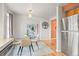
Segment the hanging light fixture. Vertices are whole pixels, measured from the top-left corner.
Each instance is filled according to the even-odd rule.
[[[32,18],[33,11],[32,8],[32,4],[31,2],[30,7],[28,10],[28,17],[31,18]]]
[[[28,17],[31,18],[32,16],[32,9],[29,9],[28,12]]]

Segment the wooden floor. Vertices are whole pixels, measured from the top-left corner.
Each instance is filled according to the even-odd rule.
[[[56,39],[52,39],[54,40],[44,40],[43,42],[54,51],[49,54],[51,56],[65,56],[65,54],[61,52],[59,53],[60,52],[56,52]]]

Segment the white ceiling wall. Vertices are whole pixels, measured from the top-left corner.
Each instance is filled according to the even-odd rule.
[[[28,11],[27,10],[31,8],[32,8],[33,12],[33,16],[40,17],[42,17],[46,19],[49,19],[55,16],[56,16],[56,9],[57,3],[8,3],[6,4],[10,9],[11,10],[15,13],[18,14],[28,15]]]
[[[22,14],[27,16],[28,15],[28,11],[27,10],[31,8],[32,8],[33,12],[33,16],[40,17],[42,17],[46,19],[49,19],[56,16],[56,7],[58,3],[8,3],[6,4],[10,9],[11,10],[15,13],[18,14]],[[66,5],[66,3],[62,4],[64,3],[59,4],[62,6]]]

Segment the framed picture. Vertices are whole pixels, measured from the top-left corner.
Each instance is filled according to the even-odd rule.
[[[35,24],[28,24],[27,27],[27,35],[32,39],[34,39],[35,38],[36,26]]]

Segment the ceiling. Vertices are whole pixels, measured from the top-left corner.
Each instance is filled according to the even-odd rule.
[[[7,5],[9,8],[11,10],[15,13],[17,14],[28,15],[28,9],[32,9],[33,11],[33,16],[40,17],[42,17],[46,19],[49,19],[56,16],[56,9],[57,3],[7,3]],[[64,4],[63,3],[63,5],[64,5]]]

